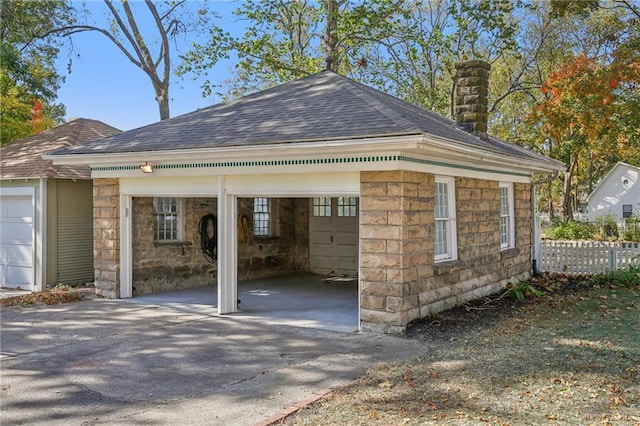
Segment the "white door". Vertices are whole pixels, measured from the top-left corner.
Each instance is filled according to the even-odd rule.
[[[20,288],[24,290],[33,290],[34,286],[34,222],[35,210],[33,188],[3,188],[0,197],[0,286],[14,288]]]
[[[316,197],[311,199],[310,214],[310,272],[321,274],[331,274],[355,276],[358,272],[359,241],[358,226],[358,197]]]

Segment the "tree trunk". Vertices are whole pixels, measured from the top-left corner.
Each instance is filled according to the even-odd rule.
[[[156,96],[156,100],[158,104],[160,116],[160,120],[165,120],[170,118],[169,98],[168,93],[168,87],[155,87]]]
[[[555,218],[555,214],[553,201],[552,190],[552,186],[553,186],[551,181],[549,181],[548,184],[548,212],[550,221],[551,221]]]
[[[169,103],[168,99],[164,98],[160,100],[158,100],[160,117],[161,120],[165,120],[170,118],[170,114]]]
[[[338,67],[337,46],[338,42],[337,35],[337,18],[338,4],[337,0],[327,0],[327,19],[325,28],[324,41],[326,53],[326,70],[337,71]]]
[[[572,197],[572,180],[574,172],[578,159],[577,153],[571,155],[570,163],[564,175],[563,190],[562,196],[563,218],[566,220],[573,220]]]

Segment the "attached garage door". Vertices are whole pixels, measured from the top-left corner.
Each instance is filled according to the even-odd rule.
[[[34,286],[34,223],[35,209],[33,188],[3,188],[0,197],[0,284],[4,287],[19,288],[26,290],[33,290]]]

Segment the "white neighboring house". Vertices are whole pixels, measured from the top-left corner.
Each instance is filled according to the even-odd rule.
[[[588,207],[588,217],[589,221],[594,221],[597,217],[612,213],[616,219],[620,221],[635,214],[640,214],[640,167],[621,162],[618,162],[599,183],[587,199]]]

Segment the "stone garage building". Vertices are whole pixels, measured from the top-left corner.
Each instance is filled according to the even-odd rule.
[[[219,314],[237,312],[238,280],[304,272],[358,276],[361,331],[400,332],[410,321],[496,291],[511,283],[528,277],[531,271],[533,198],[532,175],[557,173],[564,165],[533,152],[486,135],[487,63],[473,61],[458,64],[457,123],[326,70],[261,92],[87,144],[61,150],[50,156],[56,164],[90,164],[94,181],[95,282],[97,293],[116,298],[197,285],[216,279]],[[214,264],[206,261],[203,253],[217,258]]]

